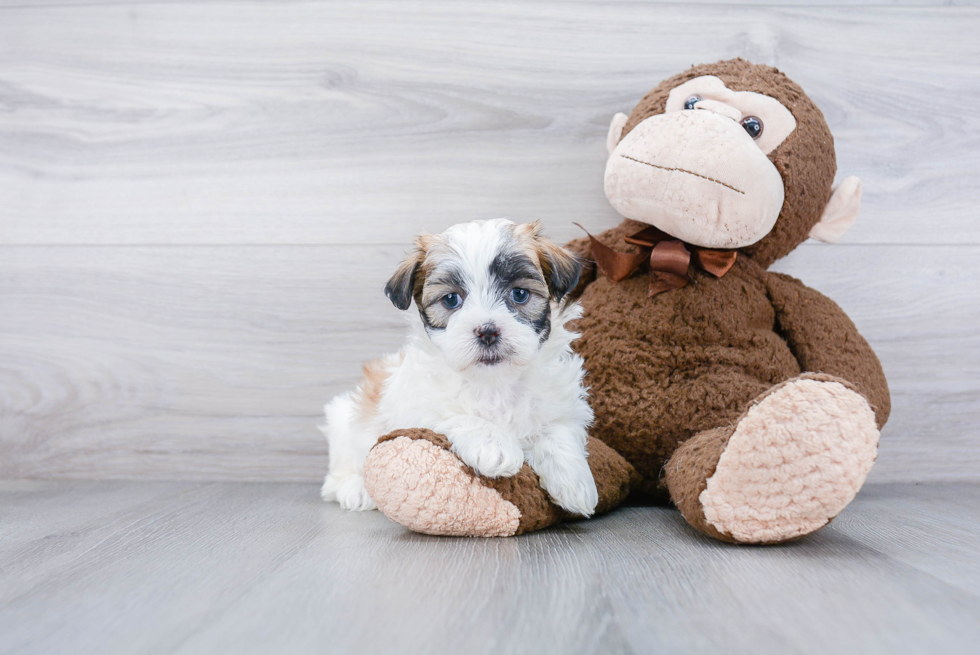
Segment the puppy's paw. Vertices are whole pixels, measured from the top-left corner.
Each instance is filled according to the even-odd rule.
[[[567,511],[587,518],[592,516],[598,503],[598,491],[593,476],[584,458],[581,463],[572,466],[567,470],[561,471],[550,477],[541,477],[541,485],[549,494],[554,502]]]
[[[321,496],[326,501],[335,501],[344,509],[350,511],[363,511],[377,509],[377,505],[371,498],[366,489],[363,476],[355,474],[349,474],[343,476],[327,475],[321,490]]]
[[[505,439],[484,438],[480,439],[465,439],[453,444],[453,449],[463,462],[472,468],[479,475],[491,478],[510,477],[516,474],[524,464],[524,453],[516,439]]]

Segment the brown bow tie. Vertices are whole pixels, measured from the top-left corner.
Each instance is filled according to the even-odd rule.
[[[649,260],[650,276],[649,297],[686,286],[690,280],[688,274],[691,261],[716,277],[722,277],[731,269],[737,259],[737,250],[714,250],[691,245],[673,237],[653,226],[649,226],[641,231],[624,239],[628,243],[641,247],[638,253],[625,253],[617,251],[599,241],[586,230],[591,242],[593,258],[600,273],[615,282],[625,279],[638,269],[645,261]]]

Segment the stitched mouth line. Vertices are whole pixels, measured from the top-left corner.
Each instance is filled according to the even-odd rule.
[[[640,160],[624,155],[619,155],[622,157],[629,160],[655,168],[667,171],[674,171],[686,173],[720,185],[736,192],[745,196],[745,192],[738,189],[726,183],[695,172],[679,168],[667,167],[654,164]]]

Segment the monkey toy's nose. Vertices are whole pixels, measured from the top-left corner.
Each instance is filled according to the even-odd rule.
[[[488,347],[497,342],[499,335],[499,330],[494,324],[490,323],[478,327],[475,331],[478,340]]]

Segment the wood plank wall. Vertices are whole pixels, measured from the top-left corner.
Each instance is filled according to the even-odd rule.
[[[577,236],[572,220],[599,231],[619,221],[602,194],[605,131],[612,113],[626,111],[658,81],[695,63],[739,56],[780,67],[803,86],[822,108],[836,136],[840,173],[865,180],[864,209],[856,227],[836,246],[807,244],[777,265],[839,301],[878,351],[891,383],[895,405],[872,481],[980,479],[980,9],[971,6],[813,3],[691,4],[564,2],[0,2],[0,477],[316,480],[326,468],[326,447],[316,427],[324,400],[355,383],[362,360],[399,346],[403,321],[379,291],[415,233],[477,218],[541,219],[556,240]]]

